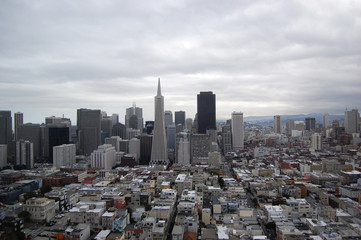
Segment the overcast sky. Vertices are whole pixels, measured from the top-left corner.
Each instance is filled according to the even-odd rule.
[[[133,101],[143,109],[145,121],[154,119],[154,99],[157,89],[157,78],[161,77],[162,93],[165,99],[165,110],[186,110],[186,117],[194,118],[196,112],[197,94],[201,91],[213,91],[216,95],[218,119],[229,119],[232,111],[242,111],[245,116],[261,116],[281,114],[320,113],[343,114],[345,108],[361,108],[361,0],[262,1],[246,0],[169,1],[161,0],[157,1],[77,0],[0,0],[0,109],[24,112],[24,122],[44,122],[44,118],[52,115],[70,117],[76,125],[76,109],[81,108],[101,109],[109,114],[118,113],[124,123],[125,108],[132,106]]]

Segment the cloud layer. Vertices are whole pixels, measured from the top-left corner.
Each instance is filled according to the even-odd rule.
[[[144,119],[153,119],[154,111],[153,98],[156,93],[157,78],[161,77],[163,94],[165,98],[165,108],[173,111],[185,110],[187,117],[193,118],[196,111],[196,95],[201,91],[213,91],[217,96],[217,118],[229,118],[232,111],[242,111],[246,116],[259,115],[292,114],[316,112],[342,113],[346,106],[350,108],[361,108],[361,2],[356,0],[334,1],[193,1],[123,1],[109,0],[99,1],[43,0],[37,1],[3,0],[0,10],[0,109],[24,112],[24,121],[29,122],[43,122],[46,116],[64,114],[76,122],[76,108],[99,108],[111,114],[118,112],[122,121],[126,109],[134,102],[144,109]]]

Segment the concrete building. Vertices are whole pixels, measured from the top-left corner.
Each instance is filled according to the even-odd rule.
[[[142,108],[136,107],[136,106],[135,102],[132,107],[126,109],[125,122],[125,126],[127,130],[129,128],[142,130],[143,128],[143,112]]]
[[[0,144],[1,144],[7,145],[7,152],[10,156],[10,152],[11,148],[10,148],[13,137],[12,136],[12,122],[11,111],[0,111]]]
[[[79,145],[81,153],[87,156],[89,156],[93,151],[97,149],[101,142],[101,110],[81,109],[77,109],[77,121],[78,133]]]
[[[108,137],[112,137],[112,134],[113,122],[111,117],[102,117],[101,122],[101,129],[102,133],[104,133],[108,135]]]
[[[64,144],[62,145],[53,147],[53,166],[59,168],[63,166],[71,166],[76,163],[76,145],[74,144]]]
[[[231,126],[232,132],[232,146],[234,151],[240,150],[244,148],[244,134],[243,117],[243,113],[239,112],[233,112],[232,115],[232,128]]]
[[[327,113],[323,115],[323,128],[325,128],[325,129],[329,127],[330,125],[330,115]]]
[[[280,133],[281,135],[282,131],[282,120],[280,115],[275,115],[274,118],[274,132],[276,133]]]
[[[102,229],[102,216],[104,213],[106,209],[106,202],[78,202],[75,207],[69,210],[70,217],[70,221],[73,223],[82,223],[89,224],[92,231]]]
[[[198,164],[202,162],[207,162],[208,160],[208,153],[211,152],[211,144],[212,144],[210,136],[207,134],[192,134],[190,138],[191,152],[191,164]]]
[[[175,150],[176,136],[176,126],[173,124],[167,126],[167,145],[169,149]]]
[[[112,136],[118,136],[123,139],[127,138],[126,137],[126,129],[124,124],[120,123],[115,123],[117,124],[113,125],[112,130]]]
[[[17,113],[14,113],[14,137],[16,142],[18,139],[18,130],[19,126],[23,124],[23,113],[19,112],[15,112]]]
[[[311,144],[313,149],[318,151],[321,150],[322,150],[322,136],[318,133],[314,133],[313,135],[312,133],[311,140]]]
[[[33,143],[33,147],[34,159],[40,159],[43,155],[41,149],[42,151],[41,130],[41,129],[39,124],[34,124],[28,123],[26,124],[20,125],[18,129],[18,138],[20,139],[29,141]]]
[[[160,78],[159,80],[158,78],[158,85],[157,96],[155,96],[155,112],[154,131],[152,149],[150,165],[167,165],[169,164],[168,155],[168,150],[167,146],[165,130],[164,111],[164,98],[161,94]]]
[[[25,165],[27,169],[32,169],[34,166],[34,160],[33,143],[29,141],[25,140],[20,140],[16,142],[16,165],[19,166],[23,166]]]
[[[354,110],[348,111],[346,109],[345,114],[345,118],[344,122],[345,132],[348,133],[358,133],[359,131],[359,117],[360,117],[359,113],[357,109],[352,109]]]
[[[0,169],[1,169],[7,166],[7,145],[3,144],[0,144]]]
[[[289,120],[286,121],[286,131],[287,135],[291,136],[292,134],[292,130],[295,130],[295,124],[294,120],[289,119]]]
[[[98,168],[108,170],[112,169],[112,167],[114,167],[116,163],[115,154],[116,153],[115,149],[112,145],[108,144],[104,144],[104,145],[99,146],[97,150],[93,151],[91,155],[91,168]]]
[[[65,239],[80,240],[86,240],[90,239],[90,227],[88,224],[80,223],[75,226],[70,226],[65,229]]]
[[[192,131],[193,121],[192,123],[192,118],[187,118],[186,120],[186,124],[185,128],[191,132]]]
[[[35,222],[48,222],[55,217],[56,210],[58,206],[55,202],[55,200],[46,198],[32,198],[27,200],[25,206],[25,210],[29,212],[30,214],[30,219]]]
[[[197,96],[197,127],[198,133],[203,134],[205,134],[207,130],[216,130],[216,97],[214,93],[210,91],[208,92],[201,92]]]
[[[136,138],[131,138],[133,139],[129,140],[129,154],[132,154],[135,158],[137,162],[139,162],[140,156],[140,140]]]
[[[179,165],[185,165],[190,164],[190,134],[189,134],[185,132],[180,132],[182,133],[178,133],[176,137],[176,163]]]
[[[119,124],[119,114],[113,113],[111,117],[112,123],[113,126],[117,124],[118,122]]]
[[[173,116],[172,111],[168,110],[167,109],[164,113],[164,115],[165,127],[169,127],[168,126],[173,124]]]
[[[115,147],[116,152],[119,152],[120,150],[120,144],[121,138],[118,136],[113,136],[109,138],[105,138],[105,144],[110,144],[114,147]]]

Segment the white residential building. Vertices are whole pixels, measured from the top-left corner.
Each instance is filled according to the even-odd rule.
[[[76,145],[74,144],[64,144],[62,145],[53,147],[53,166],[57,168],[59,168],[63,166],[71,166],[76,163]]]
[[[104,202],[78,202],[75,208],[70,209],[69,214],[70,212],[70,221],[73,223],[85,223],[90,225],[92,230],[101,229],[102,227],[102,217],[106,209],[106,203]]]
[[[313,149],[316,150],[322,150],[322,138],[320,134],[318,133],[314,133],[313,135],[312,133],[311,140],[311,144]]]
[[[115,147],[109,144],[106,144],[99,146],[97,150],[93,151],[91,155],[91,168],[98,168],[108,170],[113,169],[111,168],[115,166],[116,160],[115,156],[116,154]]]

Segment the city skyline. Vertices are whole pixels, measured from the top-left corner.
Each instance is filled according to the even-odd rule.
[[[24,113],[24,122],[42,123],[50,115],[69,117],[75,124],[77,108],[101,109],[109,114],[117,113],[123,117],[127,108],[134,102],[144,110],[143,115],[144,120],[152,120],[154,115],[153,108],[154,84],[159,76],[167,99],[164,109],[174,111],[184,110],[187,118],[194,118],[197,108],[197,93],[211,90],[217,97],[216,107],[217,119],[230,119],[232,111],[242,111],[245,116],[268,116],[290,114],[325,113],[343,115],[345,109],[361,108],[359,77],[361,73],[359,63],[361,59],[360,32],[361,2],[351,1],[293,1],[269,3],[265,1],[249,2],[231,2],[221,5],[217,1],[197,2],[178,1],[170,2],[142,2],[141,7],[137,4],[108,1],[103,3],[63,1],[59,2],[37,1],[3,2],[0,13],[0,51],[0,109]]]

